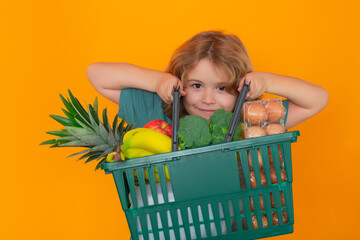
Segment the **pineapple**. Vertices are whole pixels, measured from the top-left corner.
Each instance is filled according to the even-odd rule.
[[[105,162],[108,154],[115,151],[122,143],[123,135],[133,127],[133,124],[126,125],[124,120],[121,120],[118,124],[118,117],[115,116],[112,126],[109,124],[106,107],[103,111],[103,122],[101,122],[98,113],[98,102],[96,97],[93,106],[87,103],[87,112],[77,99],[74,97],[70,90],[68,90],[70,98],[66,99],[60,94],[60,97],[66,108],[62,110],[68,118],[55,115],[49,115],[55,120],[64,126],[64,129],[57,131],[51,131],[46,133],[57,136],[59,137],[57,138],[42,142],[40,145],[46,145],[51,144],[50,148],[59,147],[83,147],[88,149],[68,156],[71,157],[82,154],[83,154],[78,160],[86,159],[85,164],[94,160],[99,161],[95,168],[95,170],[99,169],[101,164]]]

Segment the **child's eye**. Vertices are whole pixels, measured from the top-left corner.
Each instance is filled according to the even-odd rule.
[[[197,83],[196,83],[191,86],[197,89],[202,87],[201,84]]]
[[[219,87],[217,88],[221,91],[223,91],[227,88],[223,87]]]

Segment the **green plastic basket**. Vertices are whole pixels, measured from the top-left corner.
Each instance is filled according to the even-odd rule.
[[[285,234],[293,232],[294,216],[293,212],[291,143],[296,142],[299,135],[297,131],[219,144],[144,157],[120,162],[101,164],[106,173],[112,173],[115,181],[122,207],[125,212],[132,239],[225,239],[256,239]],[[251,172],[255,177],[257,187],[252,187],[251,178]],[[260,170],[258,154],[259,150],[264,168]],[[262,185],[260,178],[265,175],[266,185]],[[170,176],[170,181],[166,181],[166,166]],[[281,175],[284,171],[286,175],[286,181],[281,181]],[[271,221],[276,213],[278,223]],[[276,174],[276,183],[271,176],[271,172]],[[253,223],[255,219],[259,227],[254,227]],[[154,179],[158,173],[159,183]],[[263,219],[268,225],[263,226]],[[145,169],[148,176],[145,180]],[[248,166],[250,159],[252,166]]]

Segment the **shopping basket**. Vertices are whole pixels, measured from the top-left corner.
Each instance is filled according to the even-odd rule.
[[[292,189],[292,174],[291,143],[296,142],[299,135],[298,130],[279,134],[223,143],[197,148],[171,152],[127,160],[123,162],[106,163],[101,166],[105,173],[112,173],[121,203],[126,216],[132,240],[149,239],[256,239],[285,234],[293,232],[294,219]],[[166,180],[166,170],[169,174],[170,180]]]

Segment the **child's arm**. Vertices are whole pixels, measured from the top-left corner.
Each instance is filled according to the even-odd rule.
[[[288,129],[319,113],[327,104],[329,96],[326,90],[321,87],[297,78],[262,72],[251,72],[245,76],[247,83],[251,81],[250,90],[247,99],[251,100],[257,98],[263,94],[264,92],[278,95],[287,98],[289,101],[288,115],[285,128]],[[239,89],[240,91],[243,81],[242,79]]]
[[[143,68],[131,64],[123,63],[104,63],[101,62],[90,65],[87,69],[87,76],[89,81],[100,94],[119,105],[120,93],[122,89],[131,88],[136,88],[145,90],[155,92],[167,103],[172,102],[172,95],[171,95],[173,86],[177,86],[178,82],[178,78],[169,73]]]

